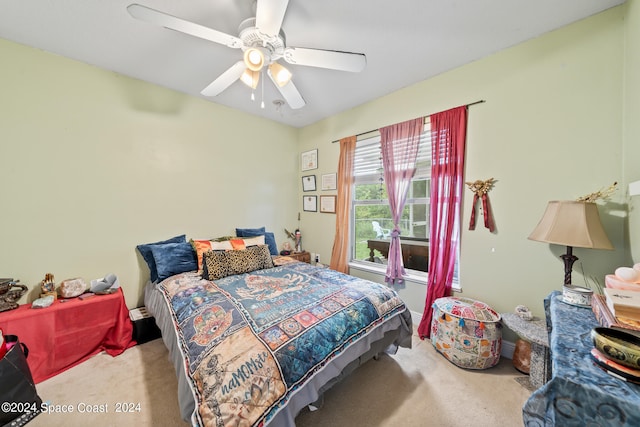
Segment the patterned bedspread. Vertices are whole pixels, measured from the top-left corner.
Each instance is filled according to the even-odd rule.
[[[224,278],[214,282],[205,280],[195,273],[184,273],[167,279],[158,285],[168,304],[178,333],[178,340],[185,360],[185,369],[193,391],[197,409],[192,420],[194,424],[212,426],[258,426],[267,424],[298,388],[352,343],[365,336],[382,322],[406,310],[405,306],[394,291],[385,286],[330,270],[297,262],[268,269]]]

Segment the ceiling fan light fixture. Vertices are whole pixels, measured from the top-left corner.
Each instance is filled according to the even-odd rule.
[[[290,81],[292,77],[292,73],[286,68],[277,62],[273,62],[273,63],[269,65],[269,70],[274,79],[274,80],[279,87],[283,87]]]
[[[362,71],[366,65],[366,56],[361,53],[355,53],[333,50],[293,47],[287,46],[284,32],[281,28],[289,0],[257,0],[255,13],[255,17],[246,19],[240,24],[237,37],[195,23],[139,4],[132,4],[127,7],[129,14],[136,19],[205,40],[224,45],[230,48],[243,50],[243,58],[237,61],[200,92],[204,96],[214,98],[240,79],[255,91],[261,80],[264,86],[265,78],[255,74],[264,72],[266,67],[266,73],[288,106],[293,110],[302,108],[307,104],[293,81],[291,72],[275,62],[282,58],[286,63],[298,65],[353,72]],[[264,102],[264,89],[261,96]],[[255,98],[253,91],[250,97]]]
[[[244,51],[244,61],[248,69],[255,72],[260,71],[264,65],[265,60],[264,55],[262,51],[256,48],[250,48]]]
[[[258,71],[253,71],[249,69],[245,69],[243,73],[240,78],[242,82],[248,86],[253,89],[256,89],[259,82],[260,74]]]

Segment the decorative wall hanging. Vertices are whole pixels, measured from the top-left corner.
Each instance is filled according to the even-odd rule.
[[[476,205],[479,199],[482,198],[482,208],[484,219],[484,224],[492,233],[495,229],[495,225],[491,213],[488,196],[488,192],[492,189],[495,181],[494,178],[490,178],[485,181],[479,180],[472,182],[466,182],[466,184],[474,194],[471,217],[469,226],[469,230],[474,230],[476,221]]]
[[[328,174],[323,174],[321,177],[321,190],[336,190],[337,188],[337,173],[330,173]]]
[[[320,212],[325,213],[336,213],[336,196],[320,196]]]
[[[303,210],[309,212],[317,212],[317,196],[304,196],[303,199]]]
[[[311,191],[315,191],[316,189],[316,176],[314,175],[307,175],[309,176],[304,176],[302,177],[303,189],[304,192]]]
[[[301,171],[313,170],[318,168],[318,149],[314,149],[301,153]]]

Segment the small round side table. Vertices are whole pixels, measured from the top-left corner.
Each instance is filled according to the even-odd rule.
[[[528,321],[523,319],[515,313],[501,313],[502,323],[514,332],[520,337],[530,342],[531,346],[530,355],[529,380],[532,387],[536,389],[545,384],[549,379],[551,375],[551,367],[549,353],[548,335],[546,323],[545,319],[536,318]]]

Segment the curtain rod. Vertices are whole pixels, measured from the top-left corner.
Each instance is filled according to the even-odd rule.
[[[356,136],[356,138],[370,133],[378,131],[378,129],[373,129],[375,130],[371,130],[354,135]],[[465,105],[463,105],[467,107],[486,102],[485,100],[479,100]],[[336,143],[340,141],[341,140],[335,140],[331,142],[334,143]],[[431,114],[427,115],[424,117],[429,117]],[[434,114],[436,113],[431,113]]]

